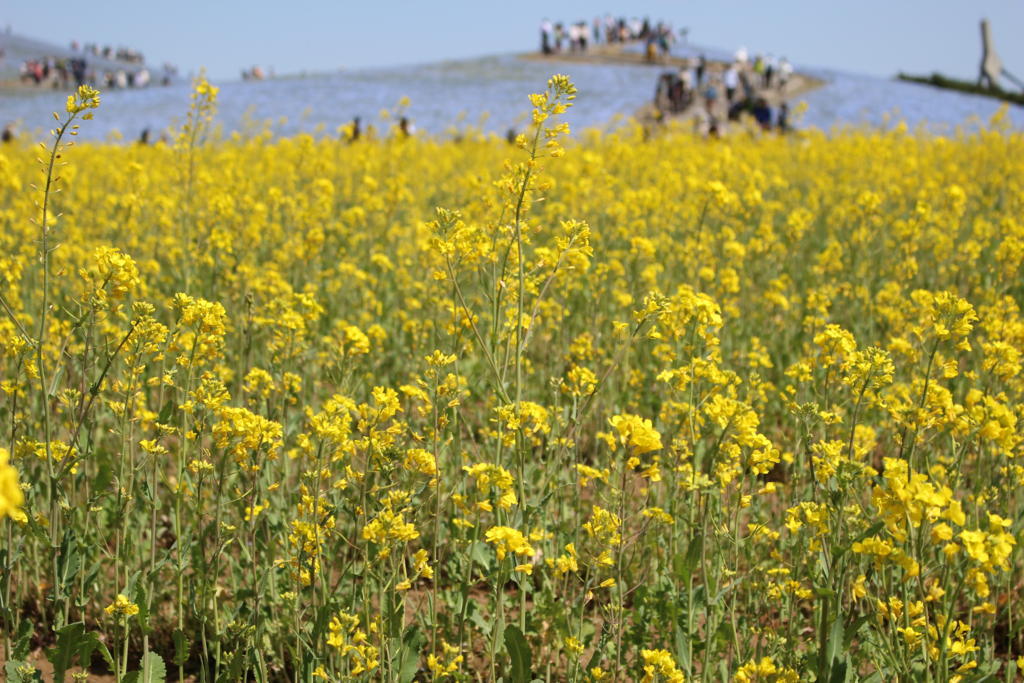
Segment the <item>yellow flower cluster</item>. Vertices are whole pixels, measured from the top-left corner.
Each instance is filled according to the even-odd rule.
[[[609,419],[609,423],[618,433],[622,444],[634,455],[638,455],[662,449],[661,436],[653,426],[651,420],[634,415],[616,415]]]
[[[526,556],[533,556],[534,550],[521,531],[513,528],[501,526],[495,526],[487,530],[484,537],[487,542],[494,545],[496,554],[499,561],[504,559],[510,553]]]
[[[124,594],[117,594],[115,601],[103,609],[107,614],[115,617],[119,619],[123,619],[132,616],[137,615],[140,611],[138,605],[132,602]]]
[[[643,668],[644,674],[642,679],[643,683],[654,683],[659,680],[668,683],[683,683],[685,679],[684,675],[678,668],[671,654],[665,649],[654,650],[642,649],[641,654],[644,664]]]
[[[0,519],[9,516],[16,519],[22,518],[23,514],[21,509],[24,499],[23,493],[18,482],[18,473],[9,463],[10,454],[6,449],[0,448]]]
[[[346,662],[348,676],[358,676],[366,672],[371,672],[379,667],[379,649],[370,644],[367,634],[360,626],[359,618],[346,612],[341,612],[331,618],[328,628],[329,632],[326,638],[327,644],[337,650],[340,655]]]

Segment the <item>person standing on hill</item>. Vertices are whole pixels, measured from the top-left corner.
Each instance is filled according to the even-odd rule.
[[[777,118],[776,126],[779,133],[788,133],[791,129],[789,123],[789,107],[787,102],[783,101],[780,106]]]
[[[540,23],[541,43],[541,53],[545,55],[550,55],[553,51],[552,47],[553,29],[552,23],[546,18]]]
[[[779,71],[778,86],[780,90],[784,90],[793,73],[794,69],[792,65],[785,56],[783,57],[779,64]]]
[[[773,81],[776,71],[776,61],[774,55],[768,54],[765,60],[765,87],[770,89],[773,85]]]
[[[737,64],[733,63],[728,67],[723,76],[723,83],[725,90],[727,103],[731,104],[735,97],[736,91],[740,83],[739,72]]]
[[[693,74],[690,61],[689,60],[685,60],[679,71],[679,77],[682,83],[684,93],[689,93],[695,89]]]
[[[706,86],[703,91],[703,93],[705,100],[705,107],[709,116],[713,116],[715,107],[719,96],[717,79],[713,78],[709,78]]]
[[[755,90],[752,81],[752,77],[749,70],[744,67],[739,73],[739,78],[743,93],[743,99],[750,101],[753,99]]]

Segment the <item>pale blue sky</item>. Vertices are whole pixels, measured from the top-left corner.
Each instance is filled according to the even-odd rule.
[[[341,1],[189,0],[161,3],[120,0],[68,1],[4,0],[0,5],[0,25],[10,25],[15,33],[65,44],[72,40],[130,46],[144,51],[150,63],[175,62],[185,75],[205,65],[213,79],[235,79],[241,68],[257,64],[281,74],[432,61],[536,49],[538,23],[543,17],[571,22],[607,13],[672,21],[676,28],[689,27],[690,42],[729,49],[745,44],[750,50],[786,55],[796,63],[883,76],[902,70],[915,73],[936,70],[953,75],[975,77],[980,59],[979,19],[986,16],[991,21],[996,45],[1008,69],[1024,80],[1024,0],[734,0],[730,2],[699,0],[607,2],[520,0],[516,2],[395,0],[364,3]]]

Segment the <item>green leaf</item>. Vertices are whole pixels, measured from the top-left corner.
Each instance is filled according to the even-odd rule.
[[[67,669],[71,667],[73,659],[77,657],[78,665],[87,669],[91,664],[93,653],[98,651],[113,671],[114,661],[106,645],[100,641],[96,633],[87,630],[83,622],[76,622],[59,630],[55,647],[47,650],[46,655],[54,670],[53,680],[63,681]]]
[[[72,664],[72,659],[79,651],[82,644],[82,640],[86,633],[85,623],[77,622],[65,626],[57,632],[57,640],[55,646],[46,651],[47,658],[53,667],[53,680],[58,681],[63,681],[67,670]]]
[[[608,634],[611,629],[603,629],[597,643],[588,662],[584,668],[586,671],[590,671],[599,660],[603,649],[608,639]]]
[[[141,658],[141,683],[163,683],[166,679],[166,668],[163,659],[156,652],[150,651]]]
[[[76,652],[78,665],[84,669],[90,668],[93,652],[101,648],[101,644],[96,634],[92,632],[88,632],[81,637]]]
[[[94,632],[88,632],[83,635],[79,641],[79,646],[77,652],[79,666],[86,668],[90,667],[93,653],[98,651],[112,671],[115,667],[113,658],[106,645],[100,641],[98,635]]]
[[[84,608],[94,600],[94,596],[90,594],[89,589],[98,585],[96,580],[102,565],[98,562],[94,562],[88,570],[85,570],[85,575],[81,585],[85,588],[77,595],[76,602],[79,608]]]
[[[226,681],[236,681],[241,680],[243,671],[246,663],[246,653],[242,651],[236,651],[231,658],[229,666],[221,673],[221,680]]]
[[[506,627],[504,635],[504,642],[511,661],[511,683],[530,683],[531,679],[532,656],[529,645],[521,631],[514,624]]]
[[[481,611],[477,609],[470,608],[468,617],[470,622],[478,631],[483,637],[489,637],[495,627],[495,621],[485,618]]]
[[[490,564],[490,558],[487,550],[487,546],[482,542],[476,541],[469,547],[469,553],[472,560],[477,564],[484,568],[489,568]]]
[[[162,407],[157,420],[160,423],[165,424],[169,424],[174,412],[175,406],[172,400],[168,399]]]
[[[23,660],[27,659],[31,648],[31,638],[33,631],[33,625],[31,621],[27,619],[23,619],[19,624],[13,648],[13,659],[19,660]]]
[[[397,670],[398,674],[397,678],[400,683],[412,683],[419,668],[419,649],[412,646],[407,642],[401,645],[397,656],[398,662]]]
[[[152,629],[149,623],[149,614],[148,599],[145,587],[137,584],[133,601],[140,608],[136,618],[144,635],[152,633]]]
[[[833,661],[829,683],[845,683],[847,678],[848,666],[848,658],[844,658],[837,662]]]
[[[57,559],[58,597],[62,598],[68,595],[68,589],[73,586],[80,566],[80,558],[76,534],[70,526],[65,532],[59,550]]]
[[[687,583],[690,579],[698,564],[702,553],[703,539],[699,536],[695,536],[689,543],[683,564],[680,570],[681,577],[683,583]]]
[[[846,625],[844,632],[844,649],[849,650],[851,644],[863,626],[871,620],[870,616],[862,615],[857,617],[850,623]]]
[[[840,652],[844,650],[844,630],[843,617],[841,613],[836,615],[831,627],[830,632],[829,639],[826,646],[825,661],[826,666],[831,667],[835,661]]]
[[[393,591],[389,591],[384,598],[384,605],[386,612],[386,621],[387,635],[392,638],[397,639],[401,637],[404,619],[404,602],[400,595]]]
[[[674,642],[676,659],[684,669],[690,669],[689,652],[687,645],[688,639],[681,626],[677,624],[675,625]]]
[[[182,629],[175,629],[172,634],[175,651],[173,663],[179,667],[183,666],[188,660],[191,643],[191,641]]]

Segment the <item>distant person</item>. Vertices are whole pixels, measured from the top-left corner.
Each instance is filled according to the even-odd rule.
[[[656,62],[658,57],[658,52],[656,40],[652,37],[650,37],[646,40],[645,55],[646,62],[652,63]]]
[[[791,129],[789,123],[789,107],[787,102],[783,102],[780,106],[776,124],[777,129],[779,133],[788,133]]]
[[[785,56],[779,61],[779,73],[778,86],[780,90],[784,90],[786,86],[793,74],[794,70],[792,65]]]
[[[656,85],[656,89],[654,99],[654,104],[657,110],[672,109],[674,104],[673,91],[673,83],[675,79],[673,74],[667,72],[660,75]]]
[[[761,83],[763,86],[765,71],[765,61],[762,55],[756,55],[753,66],[753,72]]]
[[[743,100],[752,101],[754,97],[754,92],[755,90],[752,82],[751,75],[748,70],[744,68],[739,73],[740,84],[743,91]]]
[[[415,133],[415,126],[411,124],[408,118],[404,116],[402,116],[399,121],[399,132],[402,137],[407,138]]]
[[[772,114],[770,106],[765,98],[759,98],[756,102],[753,109],[753,115],[761,129],[767,131],[771,129],[772,121]]]
[[[713,80],[709,80],[707,85],[703,92],[706,110],[709,116],[713,115],[713,111],[717,102],[718,96],[718,91],[715,83]]]
[[[670,54],[671,43],[674,37],[674,35],[670,27],[659,22],[657,36],[659,48],[661,49],[662,54],[666,56]]]
[[[70,64],[71,72],[77,86],[83,85],[86,81],[87,63],[85,59],[80,57],[77,57],[70,60]]]
[[[695,89],[693,71],[689,60],[685,60],[680,68],[679,75],[680,79],[681,79],[684,92],[690,92]]]
[[[629,27],[629,38],[632,40],[636,40],[640,39],[643,26],[642,21],[636,17],[630,18]]]
[[[713,139],[717,139],[721,137],[720,124],[716,116],[710,115],[708,119],[707,137]]]
[[[723,76],[723,84],[725,89],[727,102],[731,104],[735,98],[736,92],[740,84],[739,69],[737,64],[733,62],[726,70]]]
[[[769,54],[765,59],[765,87],[769,88],[773,87],[774,80],[773,80],[776,74],[776,61],[773,55]]]
[[[550,55],[553,51],[553,24],[546,18],[540,23],[541,43],[541,53],[545,55]]]
[[[605,41],[608,45],[617,42],[618,38],[618,29],[616,21],[611,15],[606,13],[603,21],[604,25],[604,31]]]
[[[140,145],[145,146],[149,144],[150,132],[150,128],[144,128],[141,133],[139,138],[137,142]]]
[[[739,121],[741,116],[744,111],[750,111],[750,101],[746,99],[739,99],[728,107],[727,119],[732,122]]]
[[[348,142],[353,143],[359,139],[361,134],[361,125],[360,116],[355,116],[350,126],[348,132]]]
[[[698,59],[696,69],[696,82],[698,87],[703,86],[704,78],[707,68],[707,61],[705,55],[701,54]]]
[[[4,144],[8,144],[14,142],[15,136],[13,124],[7,124],[0,135],[0,139]]]

